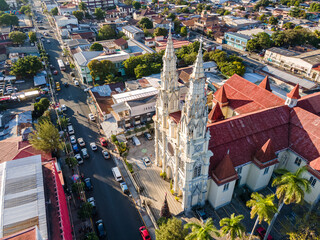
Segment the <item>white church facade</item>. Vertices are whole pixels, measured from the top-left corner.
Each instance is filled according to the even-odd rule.
[[[257,191],[267,186],[275,168],[285,168],[294,172],[299,166],[308,165],[308,171],[304,176],[311,181],[312,192],[305,195],[305,200],[311,204],[318,203],[320,194],[320,124],[315,126],[306,120],[306,116],[320,122],[320,93],[313,94],[306,97],[300,98],[298,85],[289,93],[286,102],[272,93],[267,78],[258,86],[236,75],[232,76],[223,87],[216,92],[212,103],[212,110],[208,109],[206,89],[206,78],[204,72],[201,45],[191,74],[188,83],[183,83],[189,88],[184,98],[181,92],[182,86],[178,79],[176,64],[177,60],[174,51],[172,37],[170,31],[165,53],[163,57],[163,68],[154,119],[155,135],[155,161],[173,182],[173,188],[175,192],[182,196],[182,210],[189,210],[194,206],[203,205],[207,200],[215,208],[228,204],[232,198],[236,187],[246,185],[251,191]]]

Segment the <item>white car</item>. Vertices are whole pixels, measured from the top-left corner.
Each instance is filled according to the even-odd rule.
[[[81,151],[84,159],[85,158],[89,158],[89,156],[88,152],[86,148],[82,148]]]
[[[81,147],[85,147],[85,143],[83,139],[84,138],[78,138],[77,140],[80,146]]]
[[[76,142],[76,139],[74,135],[72,135],[71,134],[70,139],[71,144],[76,144],[77,140]]]
[[[50,40],[48,38],[47,43],[50,43]]]
[[[90,146],[93,151],[96,151],[97,149],[97,145],[93,142],[89,144],[91,145]]]
[[[110,157],[110,155],[107,150],[103,150],[102,152],[103,156],[105,159],[109,159]]]
[[[79,81],[75,80],[74,79],[74,84],[77,86],[79,86]]]
[[[62,104],[64,105],[61,105],[61,109],[62,111],[66,111],[67,109],[66,105]]]
[[[73,157],[75,157],[79,164],[83,164],[83,160],[80,154],[77,154]]]
[[[88,201],[94,208],[95,206],[95,202],[94,197],[91,197],[87,199],[87,203]]]
[[[150,166],[151,165],[151,161],[150,161],[149,157],[143,157],[142,159],[144,162],[146,166]]]
[[[91,121],[95,121],[95,117],[91,112],[89,115],[88,113],[88,117]]]

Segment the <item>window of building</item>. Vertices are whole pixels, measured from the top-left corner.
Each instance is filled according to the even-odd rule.
[[[224,186],[223,191],[227,191],[229,187],[229,183],[226,183]]]
[[[296,158],[294,163],[298,166],[302,165],[301,164],[301,158],[297,158],[299,157]]]
[[[317,181],[316,178],[315,179],[312,175],[309,180],[310,183],[312,187],[314,187]]]
[[[193,178],[199,177],[201,174],[201,165],[200,164],[196,164],[195,168],[194,166]]]
[[[240,174],[242,173],[242,167],[238,167],[240,168],[237,168],[237,173]]]
[[[264,175],[268,173],[269,169],[269,167],[268,167],[264,169]]]

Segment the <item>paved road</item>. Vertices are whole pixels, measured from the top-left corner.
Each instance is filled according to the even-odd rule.
[[[71,84],[66,88],[61,84],[61,90],[57,94],[57,98],[60,102],[60,104],[64,104],[68,107],[67,114],[71,119],[72,125],[74,126],[76,138],[83,137],[86,143],[90,157],[89,160],[85,160],[84,164],[80,166],[80,171],[84,173],[85,177],[91,177],[94,189],[87,197],[93,196],[96,201],[98,216],[95,220],[102,218],[105,224],[109,240],[117,239],[126,240],[135,239],[140,239],[140,235],[138,229],[143,223],[138,212],[130,198],[122,193],[119,184],[115,181],[110,168],[115,166],[114,162],[103,158],[101,153],[102,149],[98,141],[99,136],[97,124],[89,122],[87,117],[89,113],[89,109],[86,103],[87,96],[85,92],[80,88],[73,85],[70,76],[64,72],[61,74],[59,69],[59,74],[54,76],[55,82],[60,80],[62,84],[67,81]],[[58,70],[57,58],[61,58],[62,51],[57,40],[56,40],[51,32],[49,38],[51,43],[44,42],[44,45],[50,57],[50,63]],[[98,152],[93,152],[89,146],[89,142],[96,142],[98,146]],[[41,26],[51,30],[46,20]]]

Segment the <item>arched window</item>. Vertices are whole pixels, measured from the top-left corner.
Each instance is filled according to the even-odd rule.
[[[201,163],[196,163],[194,166],[193,174],[193,178],[196,178],[200,176],[201,174]]]

